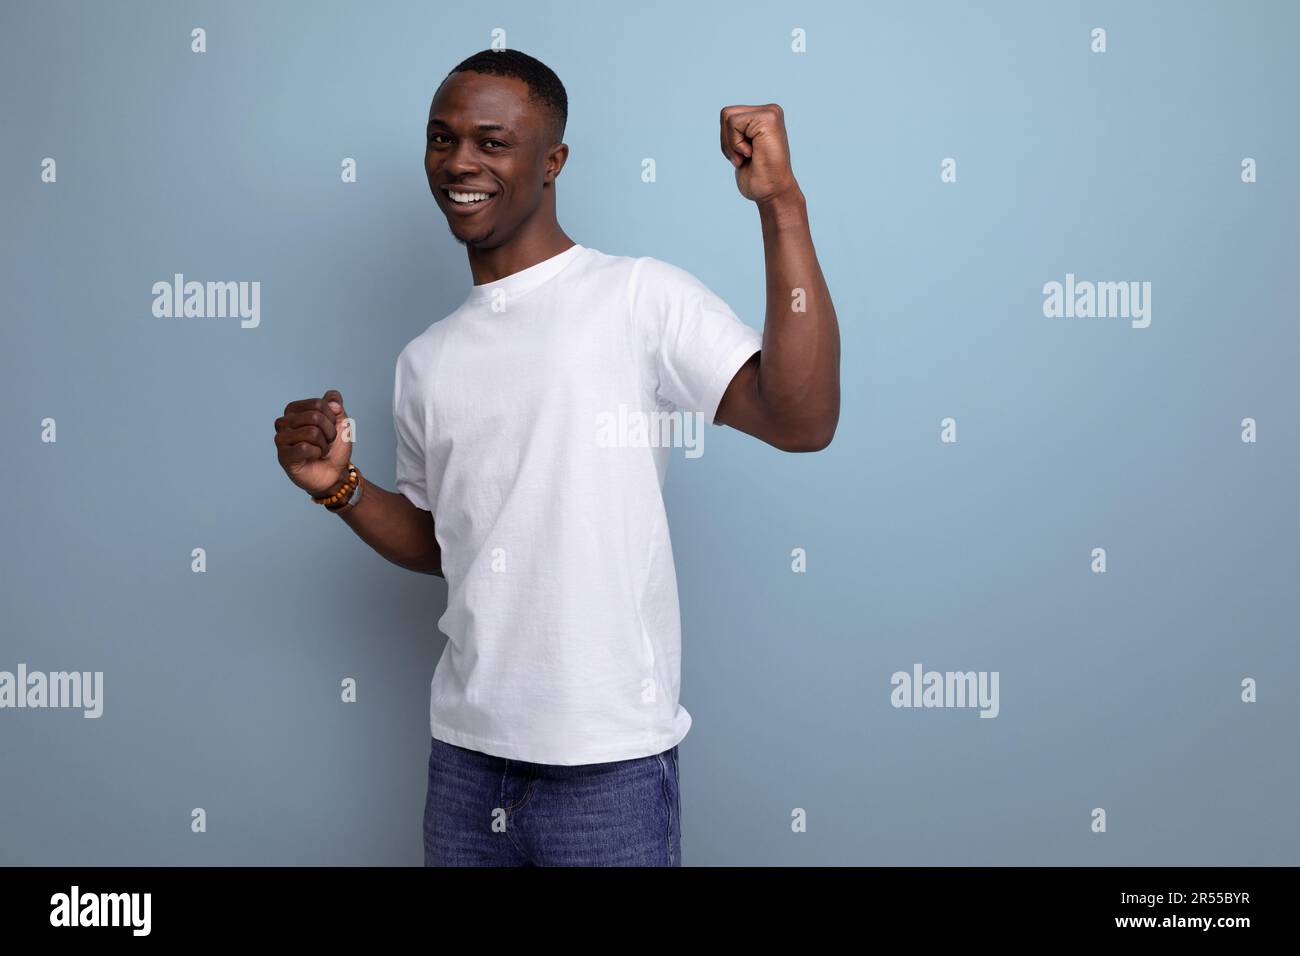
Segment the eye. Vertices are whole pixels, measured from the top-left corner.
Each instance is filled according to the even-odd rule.
[[[488,144],[495,143],[503,147],[507,145],[504,142],[496,140],[487,140],[484,145]]]
[[[439,137],[445,137],[446,134],[438,133],[434,133],[429,136],[429,143],[435,143]]]

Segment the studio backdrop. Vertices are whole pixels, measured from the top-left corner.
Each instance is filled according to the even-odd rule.
[[[569,91],[568,158],[557,186],[560,225],[579,243],[613,255],[654,256],[693,272],[757,330],[766,305],[759,219],[718,147],[724,105],[779,103],[842,333],[842,413],[833,444],[817,454],[785,454],[727,427],[708,427],[701,454],[674,453],[665,486],[684,617],[682,699],[694,722],[680,749],[684,864],[1295,864],[1300,862],[1297,541],[1300,159],[1300,9],[1294,2],[1212,3],[179,3],[6,2],[0,15],[3,478],[0,651],[0,864],[420,864],[431,675],[442,648],[446,582],[391,566],[287,481],[275,457],[273,422],[289,401],[339,389],[356,424],[355,460],[378,485],[394,487],[393,367],[403,346],[462,302],[472,278],[424,179],[424,131],[432,93],[456,62],[491,46],[521,49],[553,67]],[[194,282],[240,307],[193,314],[164,300]]]

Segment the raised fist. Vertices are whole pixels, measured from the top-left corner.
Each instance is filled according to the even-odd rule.
[[[315,496],[321,496],[340,488],[346,475],[353,445],[350,427],[339,390],[330,389],[323,397],[299,400],[286,405],[283,416],[275,420],[275,440],[279,462],[292,482]]]

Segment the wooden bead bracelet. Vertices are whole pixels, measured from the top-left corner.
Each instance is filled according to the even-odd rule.
[[[350,498],[360,481],[360,472],[353,464],[349,463],[348,468],[348,473],[343,485],[332,495],[324,496],[313,496],[312,501],[329,509]]]

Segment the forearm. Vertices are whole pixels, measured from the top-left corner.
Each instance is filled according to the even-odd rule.
[[[404,568],[422,573],[442,576],[440,547],[437,543],[432,515],[414,505],[402,494],[388,491],[363,478],[360,501],[339,516],[360,538],[385,559]]]
[[[774,417],[786,422],[791,430],[817,434],[829,442],[838,421],[840,399],[839,378],[840,337],[836,313],[812,241],[805,197],[797,187],[783,195],[758,205],[764,245],[767,302],[757,386],[761,399]]]

